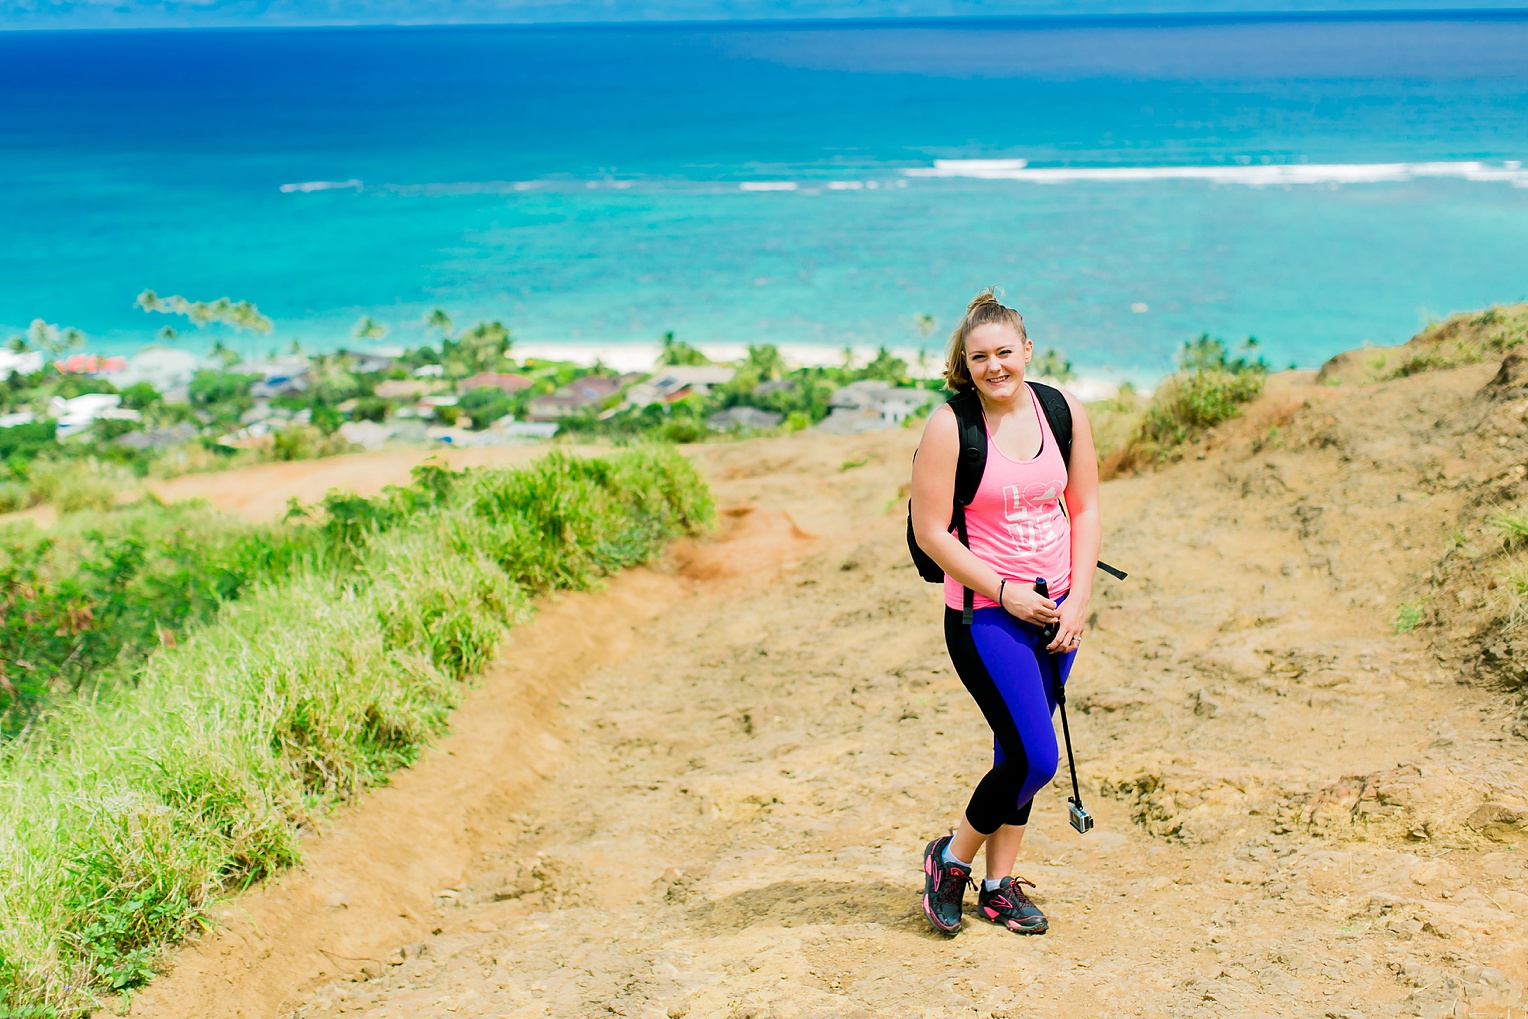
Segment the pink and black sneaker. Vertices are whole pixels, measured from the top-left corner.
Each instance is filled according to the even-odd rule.
[[[983,884],[979,891],[977,913],[982,919],[1016,933],[1030,935],[1044,934],[1048,929],[1048,919],[1022,890],[1021,885],[1036,886],[1030,881],[1010,877],[1004,877],[998,887],[988,891]]]
[[[923,912],[936,930],[947,935],[959,932],[962,923],[963,896],[970,879],[970,868],[956,863],[946,862],[942,856],[951,839],[950,835],[933,840],[927,845],[924,856],[925,889],[922,902]]]

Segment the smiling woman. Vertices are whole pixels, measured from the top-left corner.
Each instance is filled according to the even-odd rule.
[[[1101,538],[1096,459],[1086,413],[1074,397],[1064,395],[1073,419],[1070,446],[1064,451],[1041,404],[1043,388],[1024,379],[1033,351],[1021,316],[987,290],[975,297],[951,338],[945,377],[958,396],[930,417],[913,469],[912,517],[917,543],[945,572],[945,635],[952,663],[995,734],[995,763],[976,787],[953,835],[931,841],[924,852],[924,913],[937,931],[952,935],[960,930],[963,897],[976,851],[985,847],[987,875],[980,890],[977,916],[1020,934],[1043,934],[1049,923],[1012,874],[1035,794],[1055,775],[1059,752],[1050,721],[1081,640]],[[967,457],[961,414],[979,415],[988,451],[976,490],[965,504],[957,495],[957,465]]]

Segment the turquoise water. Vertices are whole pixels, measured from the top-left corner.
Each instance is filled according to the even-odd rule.
[[[1000,23],[41,33],[0,34],[0,326],[15,330],[36,317],[85,329],[98,351],[136,348],[167,321],[134,309],[139,290],[255,300],[277,328],[244,348],[342,345],[362,313],[389,325],[388,343],[420,342],[424,311],[440,304],[461,321],[501,317],[520,341],[649,342],[668,329],[691,341],[920,345],[916,316],[934,315],[943,333],[977,287],[1001,283],[1041,346],[1060,346],[1078,365],[1148,376],[1166,368],[1178,343],[1197,332],[1260,337],[1272,361],[1310,365],[1359,342],[1399,342],[1430,316],[1528,296],[1528,173],[1512,161],[1528,159],[1528,15],[1377,20],[1187,20]],[[213,333],[183,338],[200,349]]]

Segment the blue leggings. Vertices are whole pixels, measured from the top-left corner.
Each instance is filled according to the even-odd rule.
[[[950,658],[961,680],[975,700],[995,735],[994,765],[977,786],[966,809],[966,818],[979,833],[990,835],[1004,825],[1024,825],[1028,822],[1033,796],[1054,778],[1059,762],[1059,750],[1052,722],[1058,686],[1065,685],[1076,651],[1053,655],[1046,652],[1040,628],[1015,618],[999,606],[975,610],[971,626],[963,625],[961,610],[946,608],[945,632]]]

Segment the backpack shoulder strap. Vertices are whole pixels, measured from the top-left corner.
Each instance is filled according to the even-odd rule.
[[[954,502],[956,507],[963,508],[972,502],[985,470],[987,455],[987,433],[985,419],[978,394],[974,389],[959,392],[948,401],[957,419],[960,441],[960,452],[956,472]]]
[[[1072,443],[1072,416],[1070,407],[1065,396],[1060,390],[1044,384],[1026,380],[1036,396],[1052,433],[1056,439],[1065,463],[1070,467],[1070,455]]]
[[[960,438],[960,455],[957,463],[952,521],[960,541],[969,547],[965,516],[965,509],[973,500],[984,474],[988,452],[986,423],[979,396],[974,389],[960,391],[948,401],[957,419]],[[971,625],[974,611],[974,592],[966,587],[963,591],[963,605],[962,620],[965,625]]]
[[[1072,413],[1065,396],[1060,390],[1044,384],[1026,380],[1035,393],[1065,461],[1069,469],[1073,424]],[[1096,566],[1120,580],[1125,580],[1128,575],[1117,568],[1100,561]]]

